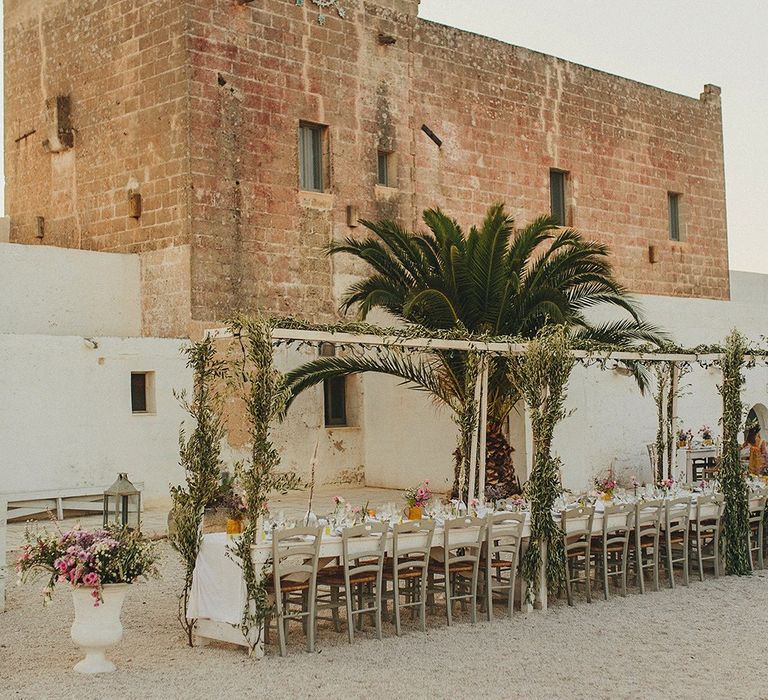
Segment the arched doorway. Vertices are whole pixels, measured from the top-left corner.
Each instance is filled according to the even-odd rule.
[[[768,408],[762,404],[755,404],[750,410],[747,416],[745,427],[748,428],[755,424],[759,425],[761,435],[764,439],[768,439]]]

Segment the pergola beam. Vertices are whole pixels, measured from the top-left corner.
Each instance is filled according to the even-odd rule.
[[[276,328],[272,331],[272,336],[275,341],[287,341],[328,343],[340,345],[344,344],[377,347],[398,347],[419,350],[450,350],[483,352],[491,354],[521,355],[526,352],[528,343],[487,342],[483,341],[421,337],[411,338],[407,337],[298,329]],[[625,361],[668,362],[713,362],[721,359],[722,353],[684,353],[571,349],[573,358],[584,359]],[[216,338],[225,338],[233,336],[227,328],[208,329],[206,335]],[[745,355],[744,361],[765,360],[768,356],[762,355]]]

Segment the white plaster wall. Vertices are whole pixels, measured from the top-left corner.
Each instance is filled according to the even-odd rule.
[[[318,464],[315,476],[317,485],[339,482],[346,482],[364,473],[363,406],[363,381],[361,377],[354,376],[347,379],[347,416],[349,425],[344,427],[324,427],[324,402],[322,385],[307,390],[298,396],[290,408],[284,421],[273,426],[272,431],[275,445],[281,455],[281,469],[294,471],[308,482],[310,475],[310,465],[316,444],[318,449]],[[281,347],[275,351],[275,366],[284,372],[317,357],[318,353],[316,348],[305,347],[300,349]]]
[[[0,333],[97,336],[137,336],[141,334],[140,264],[138,255],[105,253],[53,247],[0,243]]]
[[[0,365],[3,369],[3,386],[0,404],[0,492],[110,484],[120,471],[128,472],[130,480],[145,483],[145,499],[148,504],[168,502],[168,485],[182,480],[182,471],[178,465],[178,430],[184,415],[172,392],[191,387],[191,377],[180,354],[183,341],[174,339],[97,337],[98,348],[91,349],[81,337],[26,335],[0,335]],[[156,413],[147,415],[132,415],[130,399],[130,371],[155,371]]]
[[[365,472],[367,485],[390,488],[405,488],[417,485],[422,479],[429,479],[434,490],[449,491],[453,478],[453,453],[459,432],[448,411],[435,405],[429,394],[404,387],[395,378],[370,374],[364,377],[365,393]]]

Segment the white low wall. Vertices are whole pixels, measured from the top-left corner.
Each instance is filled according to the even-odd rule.
[[[105,253],[53,247],[0,243],[0,333],[19,334],[73,335],[129,337],[141,335],[140,264],[138,255]]]
[[[182,472],[178,464],[178,429],[184,415],[172,392],[191,387],[191,375],[179,353],[183,340],[173,339],[96,337],[98,347],[94,349],[80,336],[0,335],[0,364],[3,368],[3,387],[0,405],[0,492],[9,492],[110,484],[120,472],[127,472],[131,481],[144,482],[145,499],[148,504],[168,502],[168,483],[181,481]],[[154,371],[156,411],[152,414],[132,414],[129,376],[132,371]]]

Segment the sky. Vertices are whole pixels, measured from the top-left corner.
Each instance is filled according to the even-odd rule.
[[[768,2],[762,0],[566,0],[421,0],[420,17],[488,36],[685,95],[697,98],[707,82],[722,87],[722,98],[730,268],[768,274],[768,33]]]
[[[768,2],[762,0],[550,0],[421,0],[420,16],[559,57],[696,98],[706,82],[721,86],[722,94],[730,264],[732,269],[768,273],[768,78]]]

